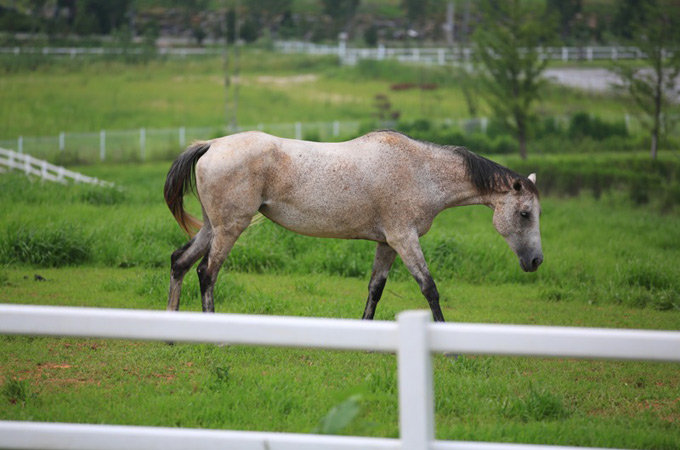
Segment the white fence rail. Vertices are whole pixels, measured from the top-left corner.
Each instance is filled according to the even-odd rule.
[[[115,309],[77,308],[13,305],[0,305],[0,334],[93,337],[321,348],[394,352],[398,355],[400,439],[306,435],[302,434],[207,430],[147,427],[0,421],[0,448],[19,449],[33,448],[52,449],[210,449],[225,448],[269,450],[318,449],[351,449],[436,450],[465,449],[486,450],[506,448],[519,450],[564,449],[569,447],[435,440],[431,353],[436,352],[593,358],[607,358],[680,362],[680,332],[528,326],[440,323],[431,323],[429,311],[408,311],[400,314],[396,322],[372,322],[352,320],[190,313],[173,313]]]
[[[54,165],[44,160],[37,159],[29,155],[1,148],[0,149],[0,169],[6,168],[10,170],[19,170],[23,172],[28,176],[37,176],[44,180],[62,183],[66,183],[70,180],[77,183],[81,183],[92,184],[107,187],[114,187],[113,183],[84,175],[67,169],[61,166]]]
[[[391,47],[380,45],[374,48],[360,48],[348,47],[342,41],[337,45],[326,45],[295,41],[276,41],[275,48],[279,51],[286,53],[301,53],[319,55],[337,55],[344,64],[355,64],[360,60],[378,60],[395,59],[399,61],[431,65],[448,65],[453,63],[470,61],[474,53],[473,47],[415,47],[411,46]],[[560,47],[544,47],[538,49],[541,58],[554,61],[578,61],[640,59],[645,55],[636,47],[625,46],[595,46],[573,47],[564,46]]]
[[[337,55],[344,64],[354,64],[359,60],[365,59],[380,60],[389,59],[433,65],[445,65],[461,61],[469,61],[474,53],[472,47],[419,47],[411,45],[398,47],[381,45],[373,48],[362,48],[350,47],[341,41],[335,45],[328,45],[297,41],[275,41],[274,46],[275,50],[285,53],[302,53],[320,55]],[[217,56],[223,53],[223,47],[214,46],[212,47],[175,47],[145,48],[133,47],[127,48],[105,47],[0,47],[0,54],[15,55],[33,55],[67,57],[73,58],[87,56],[156,55],[177,57],[198,56]],[[623,46],[564,46],[560,47],[547,47],[539,49],[542,58],[555,61],[578,61],[639,59],[644,55],[637,47]]]
[[[332,121],[327,122],[261,123],[240,126],[236,128],[222,126],[206,127],[142,128],[123,130],[102,130],[88,133],[62,132],[57,135],[36,137],[20,136],[15,139],[0,139],[0,147],[16,148],[19,153],[28,153],[37,157],[49,160],[62,160],[74,163],[93,163],[106,161],[119,162],[172,159],[189,143],[195,140],[210,139],[243,130],[262,130],[283,137],[329,141],[358,136],[361,125],[359,121]]]

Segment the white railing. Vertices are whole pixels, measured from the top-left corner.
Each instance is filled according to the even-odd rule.
[[[316,449],[341,449],[440,450],[463,449],[486,450],[506,448],[518,450],[565,449],[570,447],[435,440],[433,385],[431,353],[482,354],[567,357],[578,358],[605,358],[680,362],[680,332],[531,326],[443,323],[431,323],[429,311],[409,311],[399,314],[396,322],[219,314],[177,313],[131,310],[13,305],[0,305],[0,333],[48,336],[69,336],[296,347],[393,352],[398,356],[400,439],[312,435],[304,434],[186,429],[151,427],[0,421],[0,448],[17,449],[33,448],[50,449],[204,449],[227,448],[269,450]]]
[[[201,127],[151,128],[144,127],[124,130],[101,130],[97,132],[61,132],[57,135],[49,136],[20,136],[15,139],[0,139],[0,147],[16,148],[21,153],[28,153],[40,158],[52,160],[72,160],[78,163],[92,163],[108,161],[116,162],[139,161],[159,159],[174,159],[178,151],[194,140],[204,140],[244,130],[260,130],[283,137],[329,141],[358,136],[361,125],[359,121],[330,121],[324,122],[258,123],[238,126],[234,128],[225,126]]]
[[[342,42],[335,45],[329,45],[298,41],[276,41],[273,48],[284,53],[301,53],[317,55],[336,55],[346,64],[355,64],[358,60],[367,59],[380,60],[389,59],[433,65],[445,65],[460,61],[469,61],[475,51],[470,47],[421,47],[405,44],[400,47],[380,45],[376,47],[364,48],[350,47]],[[48,56],[67,56],[71,58],[86,56],[152,55],[154,54],[179,57],[196,56],[218,56],[224,53],[223,47],[175,47],[145,48],[135,47],[127,48],[105,47],[0,47],[0,54],[18,55],[29,54]],[[640,59],[644,55],[637,47],[625,46],[564,46],[560,47],[547,47],[539,49],[542,58],[555,61],[578,61]]]
[[[344,64],[355,64],[360,60],[378,60],[395,59],[399,61],[431,65],[446,65],[458,62],[465,62],[470,61],[474,53],[474,48],[467,46],[441,47],[417,47],[409,45],[398,47],[390,47],[383,45],[373,48],[357,48],[347,46],[341,42],[337,45],[327,45],[296,41],[276,41],[275,48],[279,51],[286,53],[301,53],[317,55],[337,55]],[[573,47],[564,46],[560,47],[545,47],[537,49],[541,58],[554,61],[578,61],[640,59],[645,55],[636,47],[625,46],[593,46]]]
[[[54,165],[44,160],[37,159],[27,154],[20,153],[10,150],[0,148],[0,169],[4,168],[20,170],[28,176],[37,176],[44,180],[63,183],[67,183],[69,180],[80,183],[92,184],[107,187],[114,187],[113,183],[84,175],[67,169],[61,166]]]

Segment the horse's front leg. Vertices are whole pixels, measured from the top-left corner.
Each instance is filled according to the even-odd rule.
[[[364,313],[362,319],[371,320],[374,318],[375,310],[383,292],[389,271],[396,257],[396,253],[388,244],[378,242],[371,277],[368,288],[369,291]]]
[[[411,233],[400,239],[392,240],[388,241],[390,245],[399,255],[409,271],[418,283],[421,291],[427,300],[433,315],[433,319],[438,322],[445,322],[440,306],[438,290],[428,268],[416,233]]]

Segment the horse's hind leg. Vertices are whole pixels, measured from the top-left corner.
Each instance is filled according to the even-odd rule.
[[[197,261],[207,252],[210,244],[210,231],[207,225],[200,230],[198,234],[182,247],[176,250],[171,257],[171,273],[167,309],[169,311],[178,311],[181,293],[181,288],[184,276],[193,265]]]
[[[213,292],[215,283],[220,269],[241,233],[247,228],[250,223],[253,214],[246,216],[242,216],[238,219],[227,225],[219,225],[213,227],[213,234],[208,253],[202,260],[197,269],[200,286],[203,312],[214,312],[214,299]]]
[[[378,243],[374,260],[371,278],[369,284],[369,292],[365,308],[362,319],[368,320],[372,320],[374,316],[376,307],[381,297],[387,278],[390,269],[396,257],[396,253],[387,243]]]

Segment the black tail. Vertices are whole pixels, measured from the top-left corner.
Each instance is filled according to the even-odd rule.
[[[198,160],[210,149],[211,142],[196,142],[185,150],[173,163],[168,172],[164,188],[164,198],[171,212],[180,226],[189,236],[193,236],[202,226],[202,222],[185,211],[183,205],[183,199],[185,194],[190,191],[195,193],[195,166]]]

